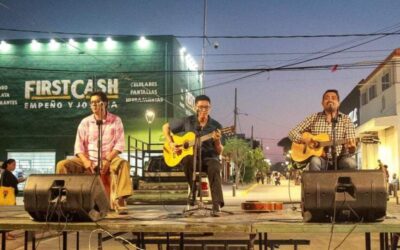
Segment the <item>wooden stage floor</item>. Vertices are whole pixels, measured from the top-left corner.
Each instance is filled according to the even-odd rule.
[[[294,212],[291,205],[285,205],[284,209],[280,211],[261,213],[250,213],[244,212],[237,206],[232,206],[224,207],[224,210],[234,213],[232,214],[223,214],[219,217],[211,217],[208,211],[199,211],[192,215],[187,217],[181,213],[186,206],[129,206],[129,215],[118,215],[113,212],[109,212],[106,218],[95,223],[93,222],[37,222],[32,220],[27,212],[25,212],[23,206],[0,207],[0,230],[16,230],[39,231],[46,227],[49,230],[78,231],[76,230],[94,230],[100,226],[105,229],[111,231],[142,232],[226,232],[251,233],[265,232],[270,233],[288,232],[295,233],[331,233],[331,223],[303,223],[299,205],[294,206],[297,208]],[[387,218],[383,222],[363,223],[337,223],[334,228],[334,232],[338,232],[345,233],[352,229],[355,232],[400,232],[400,206],[392,203],[388,204]]]
[[[295,211],[292,205],[285,205],[284,209],[280,211],[261,213],[247,213],[242,211],[239,206],[223,207],[234,214],[224,214],[220,217],[211,217],[208,211],[200,211],[188,217],[184,216],[182,212],[185,206],[129,206],[129,215],[120,215],[110,212],[105,219],[97,222],[41,222],[33,221],[24,210],[23,206],[5,207],[0,207],[0,231],[13,230],[20,230],[38,233],[49,231],[92,231],[100,228],[112,232],[160,233],[238,233],[248,237],[251,242],[258,233],[289,233],[294,234],[301,233],[322,234],[339,233],[369,233],[385,233],[400,232],[400,206],[393,203],[388,203],[387,217],[383,222],[365,223],[338,223],[333,226],[329,223],[303,223],[299,205]]]

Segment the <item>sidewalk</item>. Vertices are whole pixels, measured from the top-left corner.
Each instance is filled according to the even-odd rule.
[[[282,180],[280,186],[275,186],[272,184],[259,184],[255,183],[247,184],[243,186],[239,186],[239,189],[236,189],[236,195],[234,198],[232,190],[232,185],[224,185],[223,188],[225,203],[231,205],[239,205],[243,202],[248,200],[269,201],[277,201],[286,203],[288,202],[292,202],[296,203],[301,201],[301,185],[295,185],[292,180],[289,187],[289,180]]]

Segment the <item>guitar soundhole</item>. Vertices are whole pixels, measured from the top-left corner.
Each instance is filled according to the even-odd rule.
[[[183,144],[183,148],[186,149],[188,149],[190,145],[189,146],[189,142],[184,142]]]

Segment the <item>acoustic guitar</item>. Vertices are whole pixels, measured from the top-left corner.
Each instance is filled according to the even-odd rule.
[[[293,142],[292,144],[291,151],[291,156],[293,161],[299,162],[303,162],[309,159],[310,157],[314,156],[318,156],[318,157],[322,156],[324,152],[324,148],[328,146],[332,146],[333,142],[330,140],[330,136],[327,134],[323,134],[313,135],[307,132],[305,132],[304,134],[303,132],[303,137],[311,138],[313,142],[314,142],[312,147],[308,145],[301,143],[297,143]],[[346,143],[349,140],[343,139],[339,139],[341,140],[336,140],[336,144],[339,145]]]
[[[241,204],[241,208],[246,212],[271,212],[276,211],[283,210],[283,202],[277,202],[259,201],[246,201],[242,203]]]
[[[191,132],[186,132],[183,136],[173,135],[172,137],[175,144],[179,149],[176,153],[170,146],[168,142],[165,142],[163,148],[163,154],[166,165],[170,167],[174,167],[178,165],[185,156],[193,155],[194,151],[194,146],[196,138],[195,133]],[[231,127],[222,128],[220,131],[222,135],[229,134],[234,132],[234,126],[229,126]],[[212,138],[213,132],[208,134],[204,135],[199,138],[200,142],[206,141]]]

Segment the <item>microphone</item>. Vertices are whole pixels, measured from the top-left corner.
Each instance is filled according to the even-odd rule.
[[[336,114],[335,116],[332,116],[332,123],[337,123],[338,120],[336,119],[338,118]]]
[[[332,111],[330,112],[334,111],[334,104],[333,103],[329,103],[328,105],[329,109],[329,111]]]
[[[98,104],[99,105],[101,110],[100,112],[100,116],[99,118],[101,119],[97,120],[96,118],[96,124],[99,125],[103,124],[103,119],[104,119],[103,115],[103,111],[104,103],[103,101],[99,101]]]
[[[334,110],[335,111],[334,105],[333,103],[329,103],[328,105],[329,109],[328,107],[329,112],[331,112],[332,116],[331,121],[334,123],[338,122],[337,121],[337,111],[335,116],[334,114]]]
[[[195,120],[194,128],[195,132],[200,132],[202,130],[202,126],[201,126],[199,121],[198,118],[198,112]]]

